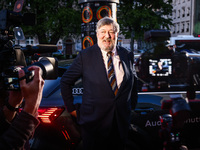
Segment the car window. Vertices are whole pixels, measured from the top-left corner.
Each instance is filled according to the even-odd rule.
[[[43,97],[47,97],[50,96],[53,91],[59,88],[60,84],[60,81],[61,77],[59,77],[55,80],[45,80],[45,82],[43,92]]]

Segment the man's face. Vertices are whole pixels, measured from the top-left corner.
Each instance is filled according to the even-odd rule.
[[[97,41],[98,45],[101,49],[105,51],[109,51],[113,50],[117,43],[117,41],[118,33],[115,32],[113,26],[114,25],[105,25],[101,27],[97,30]]]

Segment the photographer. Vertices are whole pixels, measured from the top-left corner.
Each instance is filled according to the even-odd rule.
[[[27,83],[26,84],[26,79],[24,79],[20,81],[20,91],[10,91],[8,100],[4,106],[0,109],[0,149],[24,149],[24,146],[28,140],[32,135],[35,129],[38,125],[39,124],[39,120],[37,118],[37,112],[41,101],[44,82],[40,74],[40,68],[35,66],[32,66],[28,68],[29,71],[33,70],[34,71],[34,75],[33,80]],[[24,98],[25,100],[25,104],[22,111],[19,113],[17,113],[17,109],[21,104],[23,100]],[[19,78],[20,78],[24,77],[25,73],[22,69],[20,70],[19,71]]]

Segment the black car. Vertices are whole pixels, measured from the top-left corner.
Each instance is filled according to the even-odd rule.
[[[35,132],[34,137],[30,140],[31,148],[32,150],[45,149],[49,149],[70,150],[74,148],[78,150],[81,146],[81,140],[79,127],[75,119],[68,113],[61,96],[60,85],[60,80],[62,75],[66,68],[59,68],[59,77],[55,80],[46,80],[44,88],[43,97],[39,110],[39,118],[41,122]],[[132,114],[132,120],[130,128],[127,150],[131,150],[132,149],[136,150],[151,149],[157,150],[162,149],[163,143],[163,139],[161,139],[159,135],[161,127],[161,122],[160,117],[164,114],[169,114],[169,109],[164,110],[161,108],[162,102],[166,100],[170,100],[170,95],[179,94],[185,95],[185,93],[175,92],[139,92],[138,99],[138,103],[135,110]],[[192,115],[188,118],[181,133],[183,144],[184,144],[191,148],[195,148],[200,147],[200,115],[199,111],[190,114]],[[82,99],[81,98],[83,91],[81,80],[78,80],[75,85],[73,89],[74,103],[81,103]]]
[[[38,112],[38,117],[40,121],[40,124],[36,130],[34,134],[34,137],[30,140],[31,148],[32,150],[45,149],[54,149],[65,150],[69,149],[69,150],[76,146],[80,143],[80,133],[78,125],[76,123],[76,119],[71,117],[71,116],[67,111],[64,104],[61,94],[60,87],[60,81],[62,73],[66,70],[67,66],[66,68],[59,68],[59,77],[55,80],[45,80],[45,83],[43,93],[43,97]],[[75,95],[74,96],[75,102],[80,104],[81,100],[81,86],[79,89],[79,82],[78,82],[73,90]]]

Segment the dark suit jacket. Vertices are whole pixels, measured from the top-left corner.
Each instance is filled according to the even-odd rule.
[[[77,79],[82,78],[83,86],[83,91],[82,102],[81,106],[77,110],[78,120],[79,124],[89,129],[92,133],[99,134],[108,134],[111,128],[112,122],[115,114],[118,125],[120,134],[122,138],[126,137],[130,119],[131,109],[134,109],[137,102],[136,76],[135,71],[133,64],[134,57],[132,52],[129,51],[124,48],[117,46],[117,51],[119,55],[124,71],[124,77],[122,83],[116,96],[114,94],[109,83],[101,51],[97,44],[86,49],[81,51],[69,69],[63,74],[61,81],[61,90],[64,101],[67,108],[69,112],[75,110],[75,106],[73,104],[73,99],[71,87]]]

